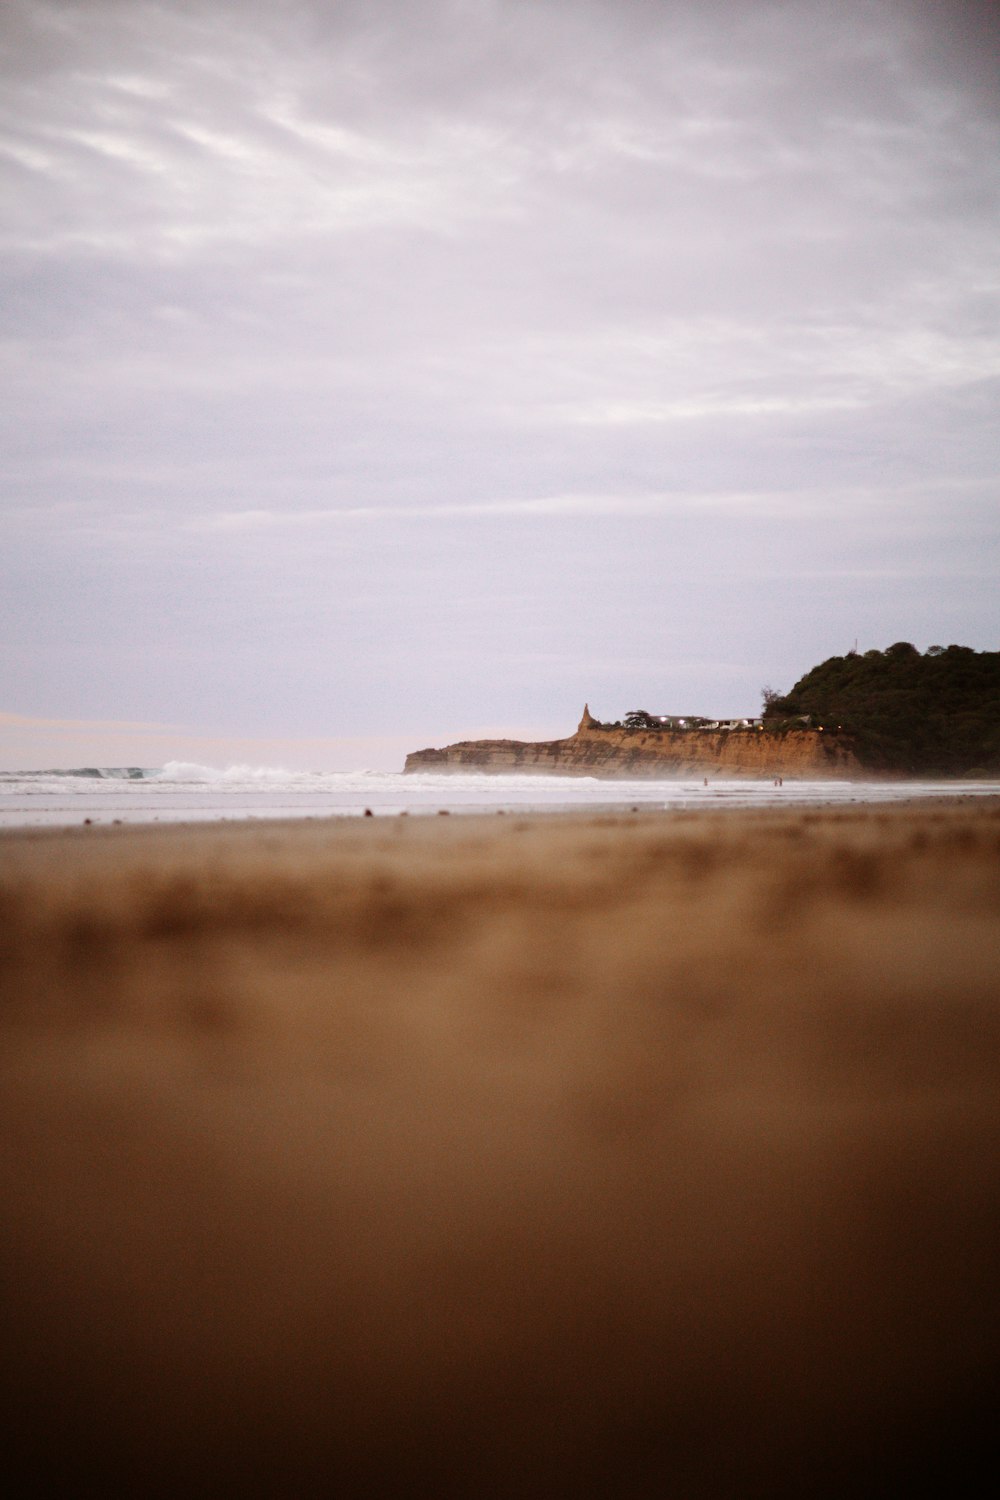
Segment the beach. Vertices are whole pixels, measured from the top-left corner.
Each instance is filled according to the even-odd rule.
[[[11,1448],[43,1491],[143,1494],[522,1496],[779,1496],[907,1493],[926,1482],[970,1493],[977,1459],[992,1461],[998,1367],[998,1171],[1000,1167],[1000,798],[942,799],[874,807],[365,818],[22,831],[0,834],[0,972],[2,987],[3,1400]]]

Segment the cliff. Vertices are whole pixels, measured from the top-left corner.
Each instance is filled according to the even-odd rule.
[[[407,755],[404,771],[549,774],[623,778],[671,777],[768,778],[780,775],[812,779],[858,775],[862,772],[849,736],[813,729],[722,731],[702,730],[668,731],[636,730],[598,727],[586,707],[577,731],[566,739],[533,743],[505,740],[464,741],[438,749],[423,749]]]

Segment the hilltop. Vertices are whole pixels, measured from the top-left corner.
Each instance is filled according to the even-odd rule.
[[[763,724],[772,732],[802,727],[803,721],[841,731],[850,737],[858,760],[869,769],[913,774],[954,775],[1000,771],[1000,652],[977,652],[961,645],[931,646],[922,654],[910,642],[897,642],[887,648],[832,657],[808,671],[785,695],[766,687],[764,694]]]

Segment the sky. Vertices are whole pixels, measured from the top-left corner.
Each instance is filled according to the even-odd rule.
[[[989,0],[341,0],[5,0],[0,10],[0,301],[4,399],[0,407],[0,765],[159,764],[168,759],[398,770],[406,750],[487,734],[544,739],[572,733],[585,701],[605,720],[638,706],[657,713],[748,714],[826,657],[907,641],[998,650],[1000,368],[1000,28]]]

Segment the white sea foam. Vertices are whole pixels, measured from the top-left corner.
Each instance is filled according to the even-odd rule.
[[[320,773],[299,772],[277,767],[236,764],[223,768],[191,762],[169,761],[149,778],[159,783],[222,785],[276,785],[309,783]]]
[[[173,760],[160,768],[80,768],[75,771],[0,772],[0,826],[72,825],[89,818],[93,823],[350,816],[409,813],[555,811],[602,806],[683,809],[882,803],[938,795],[1000,795],[1000,782],[935,782],[787,781],[775,788],[773,781],[665,780],[610,781],[591,777],[419,773],[411,775],[383,771],[307,772],[267,766],[233,765],[222,767]]]

